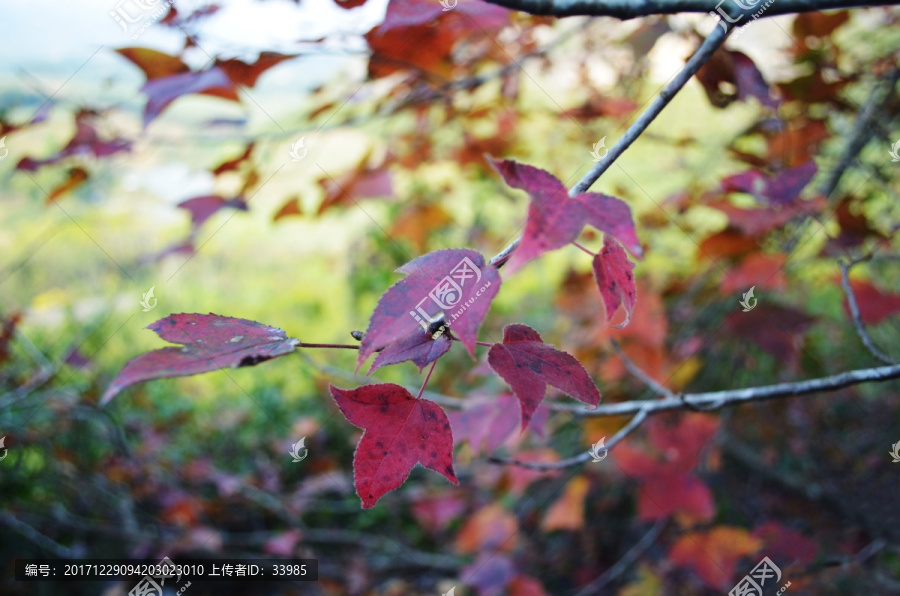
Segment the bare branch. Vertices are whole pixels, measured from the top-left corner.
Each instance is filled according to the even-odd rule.
[[[508,458],[491,457],[487,460],[492,463],[515,465],[523,468],[535,470],[557,470],[581,464],[593,459],[590,451],[586,451],[576,456],[555,462],[529,462]],[[638,411],[634,417],[605,444],[606,451],[610,450],[641,425],[648,416],[649,409],[645,408]]]
[[[622,558],[593,581],[578,592],[575,596],[588,596],[602,593],[603,588],[616,579],[636,562],[650,547],[658,538],[668,523],[669,519],[662,519],[657,521],[643,537],[624,554]]]
[[[849,270],[856,262],[847,263],[843,261],[839,261],[839,265],[841,270],[841,285],[847,298],[849,308],[853,325],[862,342],[868,351],[878,360],[886,364],[894,364],[893,360],[877,347],[869,335],[863,323],[857,301],[849,280]]]
[[[595,165],[583,178],[570,189],[569,195],[574,196],[588,190],[594,183],[643,132],[687,82],[723,43],[732,29],[730,24],[723,20],[724,27],[718,27],[707,37],[681,70],[665,87],[647,110],[633,123],[602,160]],[[490,264],[498,268],[502,267],[516,249],[522,237],[512,242],[499,253],[490,259]]]
[[[486,0],[490,3],[531,14],[561,17],[574,16],[606,16],[625,20],[642,16],[683,13],[707,13],[717,10],[717,0]],[[897,3],[886,0],[779,0],[769,5],[759,17],[767,17],[785,14],[811,12],[817,12],[823,10],[892,5]],[[744,14],[756,12],[759,8],[758,4],[747,10]],[[740,12],[736,11],[729,16],[736,17]]]
[[[621,360],[626,368],[629,372],[657,394],[666,398],[672,398],[676,397],[674,393],[651,377],[627,356],[616,339],[611,339],[611,344],[613,349]]]

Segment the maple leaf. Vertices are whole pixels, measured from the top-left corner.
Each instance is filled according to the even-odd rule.
[[[393,343],[405,341],[423,329],[419,321],[435,320],[441,312],[454,335],[460,339],[473,357],[477,331],[500,287],[501,280],[497,268],[486,264],[483,255],[469,249],[445,249],[426,254],[411,261],[396,271],[407,275],[388,289],[381,297],[370,319],[368,328],[360,346],[357,369],[370,354]]]
[[[694,519],[705,521],[711,519],[715,512],[712,493],[702,481],[691,473],[701,452],[718,429],[718,421],[715,417],[703,414],[683,415],[675,426],[666,426],[656,419],[647,423],[649,439],[659,455],[652,455],[625,443],[618,445],[615,454],[616,460],[624,472],[641,483],[641,492],[638,502],[638,518],[645,521],[653,521],[666,518],[674,514],[682,514]]]
[[[706,584],[715,589],[726,589],[735,572],[737,563],[741,558],[757,553],[763,542],[743,529],[718,525],[707,532],[698,532],[685,534],[674,543],[669,552],[669,557],[673,563],[693,568]]]
[[[502,343],[495,343],[489,350],[488,363],[511,387],[520,401],[522,425],[523,430],[528,426],[535,411],[545,394],[548,384],[590,405],[597,406],[602,396],[582,365],[571,355],[543,342],[542,338],[533,328],[520,324],[511,324],[504,328]]]
[[[585,224],[589,224],[597,229],[622,241],[636,257],[643,253],[636,235],[630,209],[622,199],[596,193],[582,193],[570,199],[563,183],[546,171],[510,160],[498,161],[488,157],[489,162],[510,187],[526,191],[530,198],[527,219],[520,243],[506,265],[511,274],[530,261],[547,252],[561,248],[574,241],[580,234]]]
[[[239,210],[248,211],[247,203],[240,197],[236,197],[228,199],[215,195],[207,195],[192,198],[181,202],[177,206],[188,211],[191,215],[191,224],[193,229],[199,228],[205,221],[219,210],[227,207],[231,207]]]
[[[33,171],[45,165],[55,164],[70,156],[79,155],[92,155],[96,157],[105,157],[120,152],[130,150],[132,142],[122,138],[115,138],[108,140],[101,139],[92,122],[99,115],[95,112],[87,109],[82,109],[75,114],[74,119],[76,129],[74,135],[64,147],[54,155],[46,159],[38,160],[28,157],[23,158],[17,165],[17,169],[28,171]]]
[[[437,404],[421,398],[417,399],[399,384],[370,384],[349,391],[330,386],[330,391],[341,411],[350,422],[365,430],[355,452],[354,459],[355,486],[364,508],[371,508],[385,494],[400,487],[405,481],[413,467],[418,463],[444,476],[454,484],[459,484],[453,469],[452,452],[453,439],[450,424],[444,411]]]
[[[742,192],[750,194],[759,201],[774,205],[786,205],[793,204],[798,198],[800,193],[808,184],[818,171],[815,162],[810,160],[796,167],[787,169],[773,176],[769,176],[759,170],[750,170],[724,178],[720,183],[722,189],[727,192]]]
[[[855,280],[851,280],[850,284],[858,304],[861,319],[864,324],[875,325],[900,311],[900,294],[885,292],[868,282]],[[843,303],[845,312],[850,316],[849,303],[845,297]]]
[[[436,337],[426,330],[419,328],[415,332],[399,341],[389,344],[379,353],[369,370],[368,374],[381,367],[406,361],[411,361],[418,366],[420,372],[427,365],[441,357],[451,349],[452,341],[447,335],[442,333]]]
[[[605,308],[607,322],[611,321],[618,307],[622,305],[626,313],[626,319],[614,328],[623,328],[630,322],[636,301],[637,292],[633,272],[634,264],[628,259],[623,248],[613,239],[606,237],[604,241],[604,249],[593,258],[593,271]]]
[[[292,352],[300,341],[287,337],[283,330],[249,320],[210,314],[185,313],[171,315],[146,326],[165,340],[183,345],[180,347],[166,347],[143,354],[129,361],[115,378],[100,400],[101,405],[107,403],[124,388],[137,383],[153,379],[193,375],[225,368],[235,368],[254,365]]]
[[[588,493],[590,483],[586,477],[579,475],[568,482],[561,496],[549,508],[541,524],[542,529],[546,532],[557,530],[579,530],[584,527],[585,499]]]
[[[475,453],[489,453],[495,450],[507,440],[516,430],[518,420],[509,414],[517,408],[515,395],[502,394],[495,397],[477,397],[468,399],[464,409],[449,412],[448,417],[451,421],[455,443],[467,442]],[[551,412],[541,403],[532,417],[528,428],[539,436],[543,436],[543,428]]]

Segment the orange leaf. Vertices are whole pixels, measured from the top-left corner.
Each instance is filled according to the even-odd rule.
[[[583,476],[577,476],[568,482],[562,495],[549,509],[541,526],[546,533],[555,530],[578,530],[584,526],[584,504],[589,488],[589,481]]]
[[[734,574],[737,562],[742,558],[756,553],[762,547],[762,541],[743,529],[723,526],[718,526],[707,532],[699,532],[686,534],[675,542],[669,552],[670,560],[679,565],[692,568],[707,585],[715,589],[727,589]]]
[[[515,517],[497,504],[492,504],[484,507],[468,518],[457,536],[456,547],[460,553],[471,553],[488,550],[511,551],[515,546],[518,529],[518,523]]]

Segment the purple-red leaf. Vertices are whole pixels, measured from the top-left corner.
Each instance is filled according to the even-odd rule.
[[[365,430],[354,455],[355,486],[364,508],[371,508],[385,494],[400,487],[405,481],[413,467],[418,463],[442,475],[455,484],[459,484],[453,469],[452,454],[453,439],[449,420],[439,405],[424,399],[417,399],[401,386],[387,383],[367,385],[351,390],[345,390],[330,386],[331,393],[341,411],[351,423]]]
[[[136,383],[153,379],[193,375],[225,368],[235,368],[255,365],[263,361],[291,353],[300,342],[296,339],[288,338],[283,330],[248,320],[217,315],[216,314],[172,314],[148,326],[163,339],[183,346],[167,347],[143,354],[133,359],[121,370],[100,400],[101,405],[107,403],[124,388]]]
[[[511,274],[530,261],[549,251],[561,248],[575,240],[581,232],[586,223],[624,243],[636,257],[641,257],[642,249],[637,237],[630,209],[621,199],[597,193],[583,193],[570,199],[562,182],[544,170],[509,160],[496,161],[488,157],[489,161],[510,187],[526,191],[531,199],[524,231],[520,243],[505,266]]]
[[[239,210],[248,211],[247,203],[240,197],[226,199],[220,196],[212,195],[191,198],[180,203],[179,202],[178,207],[187,210],[191,215],[192,228],[198,228],[210,217],[222,208],[231,207]]]
[[[459,338],[473,356],[478,328],[500,286],[501,280],[497,268],[486,264],[482,255],[470,249],[445,249],[426,254],[413,260],[397,270],[408,275],[393,285],[381,297],[370,319],[369,325],[360,347],[358,367],[374,352],[395,343],[406,341],[417,332],[424,329],[443,312],[445,320],[455,337]]]
[[[488,363],[511,387],[520,401],[522,426],[523,431],[528,425],[534,413],[544,396],[548,384],[590,405],[596,406],[601,398],[599,391],[581,364],[571,355],[543,342],[539,334],[529,327],[519,324],[505,326],[503,342],[492,345],[488,355]]]
[[[181,96],[190,94],[199,93],[217,96],[233,101],[240,101],[234,84],[219,66],[200,72],[184,72],[160,78],[148,80],[140,90],[149,96],[144,115],[144,127],[153,120],[170,104]]]
[[[809,161],[796,167],[788,169],[774,176],[769,176],[758,170],[750,170],[727,177],[721,181],[721,188],[727,192],[742,192],[750,194],[760,201],[773,205],[788,205],[796,202],[800,193],[808,184],[817,172],[817,167],[814,161]]]
[[[450,349],[452,342],[446,334],[441,333],[435,337],[425,329],[419,328],[409,336],[386,347],[379,353],[369,370],[368,374],[381,367],[406,361],[411,361],[417,365],[420,371],[427,365],[441,357]]]
[[[633,273],[634,264],[629,261],[625,252],[621,245],[609,237],[605,237],[603,250],[593,258],[593,268],[595,279],[599,288],[606,312],[606,322],[611,321],[620,303],[624,307],[626,314],[625,321],[613,327],[622,328],[629,323],[636,301],[636,286]]]

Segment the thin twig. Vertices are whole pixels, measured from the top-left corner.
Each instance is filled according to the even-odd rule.
[[[853,325],[862,342],[868,351],[878,360],[886,364],[892,364],[895,362],[877,347],[869,335],[863,323],[857,300],[849,280],[849,270],[856,262],[849,263],[842,261],[838,262],[841,272],[841,285],[846,296],[850,312]]]
[[[621,360],[628,372],[637,378],[648,387],[656,393],[666,398],[672,398],[676,397],[674,393],[651,377],[627,356],[616,339],[610,339],[613,350]]]
[[[733,27],[723,20],[724,28],[717,26],[701,44],[682,69],[664,88],[650,106],[629,128],[610,150],[606,156],[600,161],[577,183],[568,191],[571,197],[587,191],[596,181],[635,140],[639,137],[687,82],[724,42]],[[498,268],[502,267],[519,245],[520,236],[491,259],[489,263]]]
[[[610,583],[614,581],[632,566],[652,545],[662,533],[669,521],[667,518],[657,521],[644,536],[623,555],[615,564],[593,581],[578,592],[575,596],[589,596],[593,594],[601,594],[600,590]]]
[[[516,466],[533,470],[557,470],[581,464],[593,459],[591,452],[587,451],[574,457],[554,462],[529,462],[508,458],[491,457],[487,460],[492,463]],[[614,447],[642,424],[649,414],[649,409],[640,409],[626,425],[615,434],[605,446],[607,453]]]
[[[575,16],[604,16],[617,18],[623,20],[645,16],[684,13],[708,13],[717,9],[722,3],[715,0],[485,0],[493,4],[537,15],[543,15],[560,17]],[[759,18],[794,13],[816,12],[827,10],[892,5],[897,3],[889,0],[779,0],[769,5],[765,11],[759,14]],[[742,12],[746,15],[759,8],[755,5],[750,9]],[[737,9],[732,9],[735,14],[729,15],[733,17],[741,14]]]

